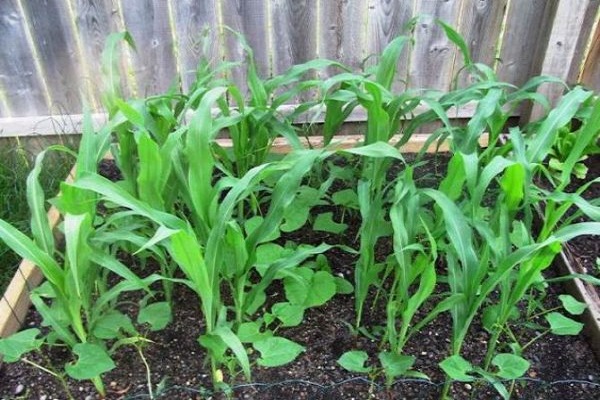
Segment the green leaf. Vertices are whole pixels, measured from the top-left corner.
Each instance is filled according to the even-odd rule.
[[[255,321],[250,322],[245,322],[241,324],[238,329],[237,335],[239,339],[242,343],[253,343],[258,341],[272,336],[271,331],[267,331],[263,332],[260,331],[261,324]]]
[[[492,364],[496,366],[499,370],[495,373],[500,377],[506,379],[516,379],[522,377],[529,368],[530,367],[530,363],[522,357],[512,354],[507,353],[503,353],[495,356],[492,360]]]
[[[247,237],[251,235],[260,227],[264,220],[262,216],[255,216],[245,221],[245,225],[244,225]],[[261,242],[270,242],[275,240],[280,237],[280,230],[274,230],[271,234],[266,237],[262,238]]]
[[[295,305],[287,302],[277,303],[272,306],[272,312],[282,323],[282,327],[290,327],[299,325],[303,321],[305,307],[299,305]]]
[[[240,340],[230,328],[225,326],[220,326],[213,331],[214,335],[218,336],[231,350],[235,356],[247,380],[250,380],[251,374],[250,369],[250,365],[247,352]]]
[[[336,289],[337,293],[342,294],[349,294],[353,293],[354,289],[353,285],[347,280],[341,277],[334,277],[335,281]]]
[[[311,307],[320,306],[324,304],[334,296],[337,290],[334,277],[328,271],[318,271],[313,276],[311,281],[310,290],[304,304],[307,307]]]
[[[79,380],[83,380],[95,378],[99,376],[103,373],[107,372],[115,368],[115,365],[113,361],[106,351],[100,345],[89,343],[78,343],[73,347],[73,351],[78,357],[77,362],[65,365],[65,370],[70,377]]]
[[[393,379],[393,378],[404,375],[413,365],[416,359],[412,356],[397,354],[385,351],[379,353],[378,357],[385,371],[386,376]]]
[[[294,360],[301,352],[305,351],[304,347],[285,338],[279,337],[271,337],[254,343],[254,348],[260,352],[261,356],[257,361],[259,365],[267,367],[277,367],[288,363]]]
[[[379,141],[365,146],[357,147],[352,149],[340,150],[343,152],[363,156],[375,158],[392,158],[397,159],[403,162],[406,162],[398,149],[391,145],[383,141]]]
[[[95,323],[93,329],[93,335],[98,338],[103,339],[114,339],[119,337],[120,330],[131,334],[135,333],[135,329],[129,317],[116,310],[113,310],[100,317]]]
[[[463,57],[463,60],[466,65],[472,64],[471,56],[468,47],[466,43],[460,34],[449,25],[440,20],[436,20],[437,24],[442,27],[448,39],[458,46],[460,50]]]
[[[364,351],[348,351],[343,354],[337,361],[337,363],[347,370],[351,372],[363,373],[367,373],[371,372],[372,368],[370,367],[365,367],[365,364],[368,359],[368,354]]]
[[[54,251],[54,238],[49,223],[45,207],[45,198],[43,189],[39,181],[39,177],[42,168],[42,164],[46,151],[42,151],[36,158],[34,167],[27,178],[27,200],[31,216],[31,231],[37,245],[49,255],[53,255]]]
[[[31,351],[39,349],[43,343],[43,339],[37,339],[41,332],[36,328],[32,328],[30,329],[24,330],[5,338],[0,339],[0,352],[3,356],[3,360],[10,363],[20,360],[23,355]]]
[[[165,328],[172,319],[172,315],[171,308],[168,302],[155,302],[144,307],[139,311],[138,318],[138,323],[142,324],[146,323],[150,324],[152,331],[156,331]]]
[[[345,189],[340,191],[335,192],[332,196],[332,200],[335,205],[342,206],[347,208],[358,209],[359,207],[358,200],[358,196],[355,190],[351,189]]]
[[[583,313],[587,307],[586,303],[580,302],[576,300],[573,296],[569,295],[560,295],[559,298],[563,306],[570,314],[575,315],[579,315]]]
[[[343,232],[347,229],[348,225],[347,224],[339,223],[333,221],[333,212],[327,212],[318,215],[315,220],[313,224],[313,229],[317,231],[321,231],[333,233],[338,234]]]
[[[444,360],[439,364],[443,371],[452,379],[462,382],[471,382],[475,378],[467,374],[473,372],[473,368],[472,364],[459,355],[454,355],[449,357]]]
[[[545,318],[550,325],[551,333],[558,335],[576,335],[580,333],[583,328],[583,324],[566,317],[561,314],[557,312],[553,312],[546,315],[545,314]]]

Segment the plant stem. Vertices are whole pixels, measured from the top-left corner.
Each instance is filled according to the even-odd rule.
[[[151,379],[151,371],[146,359],[142,351],[141,346],[135,346],[145,367],[146,371],[146,376],[148,392],[150,397],[150,399],[154,399],[153,387]]]
[[[60,383],[63,388],[69,399],[70,400],[74,400],[74,399],[63,376],[55,372],[40,365],[33,361],[29,360],[25,358],[23,358],[20,360],[51,375],[57,379]]]

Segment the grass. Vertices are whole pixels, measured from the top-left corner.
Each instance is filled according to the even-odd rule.
[[[29,226],[30,212],[26,197],[26,178],[33,166],[35,157],[34,151],[27,148],[25,141],[13,138],[5,138],[0,143],[0,219],[9,222],[29,235],[30,230]],[[48,154],[45,168],[42,169],[40,180],[41,185],[47,197],[53,197],[57,192],[61,181],[67,176],[73,161],[72,157],[58,153]],[[21,258],[7,247],[4,242],[0,242],[0,292],[4,292],[19,265]]]

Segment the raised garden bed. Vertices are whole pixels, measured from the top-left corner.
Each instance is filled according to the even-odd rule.
[[[580,87],[568,91],[559,104],[540,121],[509,129],[510,112],[526,101],[540,101],[535,89],[552,78],[535,78],[520,89],[496,81],[488,68],[471,62],[465,44],[450,27],[441,25],[464,54],[466,68],[475,78],[473,85],[443,94],[424,91],[391,92],[395,66],[405,38],[394,39],[371,73],[343,73],[326,80],[299,82],[306,72],[325,67],[345,69],[337,63],[318,61],[295,67],[287,74],[264,81],[256,76],[251,58],[247,61],[250,92],[245,99],[236,88],[217,79],[207,65],[202,65],[192,93],[123,101],[113,81],[105,97],[110,119],[98,132],[86,122],[73,181],[65,184],[55,203],[62,221],[57,229],[64,234],[64,247],[55,238],[33,175],[29,183],[33,241],[0,221],[0,237],[23,256],[39,265],[47,281],[37,289],[27,288],[37,312],[27,316],[26,329],[0,341],[5,360],[0,393],[5,396],[53,397],[106,398],[280,398],[291,394],[300,398],[563,398],[597,398],[600,392],[600,368],[582,334],[578,316],[594,307],[565,294],[553,280],[561,273],[549,267],[569,239],[600,233],[597,201],[566,190],[577,161],[588,147],[577,145],[562,159],[559,173],[546,168],[545,159],[556,149],[559,129],[570,129],[582,144],[596,144],[600,123],[600,99]],[[305,149],[293,120],[316,103],[325,108],[319,148]],[[364,135],[335,143],[346,116],[359,104],[368,112]],[[304,103],[288,115],[279,114],[277,105],[304,90],[320,93],[318,101]],[[465,124],[452,124],[446,110],[475,103],[475,115]],[[400,151],[419,141],[418,129],[433,123],[442,126],[419,143],[424,150],[410,155]],[[118,171],[100,162],[110,146]],[[287,155],[272,153],[283,140]],[[510,142],[499,140],[508,128]],[[230,137],[220,142],[216,139],[222,131]],[[540,209],[546,218],[537,220]]]

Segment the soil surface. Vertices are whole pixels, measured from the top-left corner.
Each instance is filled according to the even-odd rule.
[[[451,321],[449,314],[443,314],[411,339],[406,347],[406,353],[416,357],[414,369],[428,375],[431,380],[403,379],[386,388],[381,378],[349,373],[335,362],[346,350],[367,350],[370,363],[375,364],[379,343],[362,336],[354,336],[346,324],[354,320],[354,301],[352,295],[337,295],[324,306],[307,310],[301,326],[277,330],[277,334],[289,338],[307,348],[294,362],[278,368],[263,368],[254,364],[252,383],[246,383],[241,376],[225,376],[225,380],[232,383],[232,398],[242,399],[438,399],[445,379],[437,364],[449,354]],[[203,332],[197,295],[181,285],[174,292],[174,320],[165,330],[145,333],[151,342],[141,350],[149,370],[134,347],[122,347],[114,356],[117,368],[103,376],[109,399],[150,399],[149,386],[154,392],[155,398],[174,399],[225,399],[226,395],[212,393],[205,353],[196,338]],[[513,389],[514,399],[600,399],[600,367],[584,336],[545,336],[528,347],[524,355],[531,363],[526,378],[515,384]],[[67,399],[58,381],[26,363],[3,364],[0,370],[0,399]],[[334,244],[338,242],[358,248],[355,240],[360,221],[346,214],[345,222],[350,226],[344,236],[304,229],[283,237],[279,241],[291,240],[317,245],[323,242]],[[474,363],[480,363],[485,355],[489,335],[476,320],[463,348],[463,356]],[[453,384],[450,392],[454,399],[495,399],[501,397],[488,385],[481,382]],[[335,247],[326,254],[333,273],[352,281],[352,269],[357,257]],[[55,348],[42,354],[29,354],[28,359],[37,363],[62,365],[69,357],[64,351]],[[68,381],[75,399],[99,399],[89,382]],[[366,312],[365,323],[372,326],[385,324],[385,309],[379,304]],[[540,334],[533,329],[514,325],[514,333],[522,344]],[[543,303],[548,308],[556,306],[556,296],[563,288],[553,285]],[[284,297],[281,288],[274,284],[269,293],[269,302],[281,301]],[[25,321],[25,327],[37,326],[41,319],[32,310]],[[382,240],[377,249],[379,257],[384,257],[392,246],[389,241]],[[118,177],[113,167],[103,165],[102,170],[107,176]],[[497,351],[510,351],[500,346]],[[435,304],[427,304],[424,308],[430,308]],[[145,270],[143,274],[154,272]]]
[[[592,275],[600,278],[600,240],[593,240],[583,237],[578,237],[571,241],[566,246],[566,253],[569,257],[573,267],[578,269],[578,272]],[[586,180],[574,179],[567,189],[569,191],[575,191],[586,182],[600,177],[600,154],[589,157],[584,162],[588,169]],[[591,185],[582,195],[587,200],[600,199],[600,182]],[[596,287],[597,292],[600,296],[600,287]],[[581,218],[584,222],[587,218]]]

